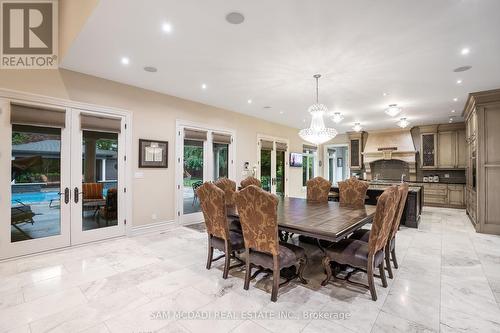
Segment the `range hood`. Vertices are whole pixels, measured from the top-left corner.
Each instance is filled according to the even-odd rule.
[[[364,165],[367,179],[372,180],[372,172],[370,164],[380,160],[398,160],[408,164],[409,172],[410,174],[405,178],[408,180],[416,180],[416,152],[411,133],[409,129],[405,129],[401,130],[389,130],[369,132],[363,153]]]

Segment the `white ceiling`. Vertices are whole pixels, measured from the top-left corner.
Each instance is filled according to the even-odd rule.
[[[448,121],[453,108],[458,121],[468,92],[500,88],[500,0],[386,0],[382,1],[364,0],[341,1],[327,0],[147,0],[102,0],[75,41],[61,65],[65,68],[204,103],[299,128],[308,126],[310,118],[306,110],[314,100],[314,73],[320,73],[324,76],[320,81],[320,101],[328,106],[330,111],[341,111],[346,118],[339,126],[327,119],[327,125],[334,126],[341,132],[349,131],[356,120],[367,130],[396,127],[396,119],[392,119],[383,113],[388,104],[397,103],[413,125]],[[246,16],[242,25],[231,25],[225,21],[225,14],[237,10]],[[472,70],[454,74],[453,68],[471,64]],[[161,29],[163,21],[172,24],[172,32],[166,35]],[[143,70],[144,65],[158,67],[158,73],[148,73]],[[123,56],[130,58],[130,64],[124,67],[120,61]],[[463,47],[470,47],[470,55],[464,56],[460,52]],[[464,80],[460,86],[455,83],[458,79]],[[207,85],[207,90],[200,89],[203,83]]]

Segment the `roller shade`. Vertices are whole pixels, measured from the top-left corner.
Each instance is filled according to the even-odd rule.
[[[281,142],[276,142],[276,150],[279,151],[287,151],[288,149],[287,143]]]
[[[231,144],[231,135],[227,134],[219,133],[212,133],[212,139],[214,143],[225,144]]]
[[[308,145],[303,145],[303,150],[305,150],[303,151],[308,150],[312,152],[316,152],[317,151],[317,147],[316,146]]]
[[[261,150],[273,150],[273,141],[261,140]]]
[[[189,129],[184,129],[184,138],[189,140],[206,141],[207,139],[207,132],[205,131]]]
[[[81,125],[81,129],[91,131],[106,132],[121,133],[121,119],[117,118],[113,118],[95,115],[80,114]]]
[[[61,128],[65,127],[65,110],[45,109],[22,105],[16,104],[11,104],[11,124],[26,125],[39,126]]]

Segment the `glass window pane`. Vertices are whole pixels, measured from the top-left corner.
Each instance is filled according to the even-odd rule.
[[[228,155],[229,145],[225,144],[213,143],[214,163],[214,180],[225,177],[228,178]]]
[[[260,172],[261,178],[261,184],[263,189],[270,192],[271,190],[271,151],[269,150],[261,150],[261,174]]]
[[[118,211],[118,194],[117,190],[118,186],[118,133],[112,133],[89,131],[83,130],[82,163],[82,169],[83,173],[82,186],[82,227],[83,231],[117,225]]]
[[[184,161],[183,184],[183,206],[184,214],[189,214],[202,211],[197,197],[195,191],[197,187],[203,184],[203,158],[204,143],[203,141],[189,140],[185,139],[184,142]]]
[[[12,168],[11,179],[11,242],[15,242],[30,239],[59,235],[61,230],[60,211],[60,185],[61,135],[61,129],[31,126],[12,125],[12,149],[11,164]]]
[[[276,194],[283,196],[285,193],[285,151],[277,151],[276,154]]]

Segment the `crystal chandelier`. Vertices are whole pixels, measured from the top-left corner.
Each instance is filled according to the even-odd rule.
[[[325,127],[323,115],[328,112],[327,107],[323,104],[319,104],[319,85],[318,81],[321,76],[319,73],[313,76],[316,80],[316,103],[310,106],[308,110],[312,117],[310,127],[299,131],[299,136],[304,140],[314,144],[319,145],[324,143],[336,137],[337,131],[333,128],[329,128]]]
[[[397,123],[399,127],[404,128],[405,128],[411,123],[406,119],[408,118],[403,117],[403,119],[402,117],[398,123]]]
[[[398,107],[397,104],[391,104],[385,111],[385,113],[391,117],[395,117],[396,116],[401,112],[401,108]]]
[[[344,118],[340,112],[335,112],[332,117],[332,119],[336,124],[337,122],[337,124],[341,122]]]
[[[362,129],[362,127],[360,123],[358,122],[354,124],[353,129],[356,132],[360,132]]]

